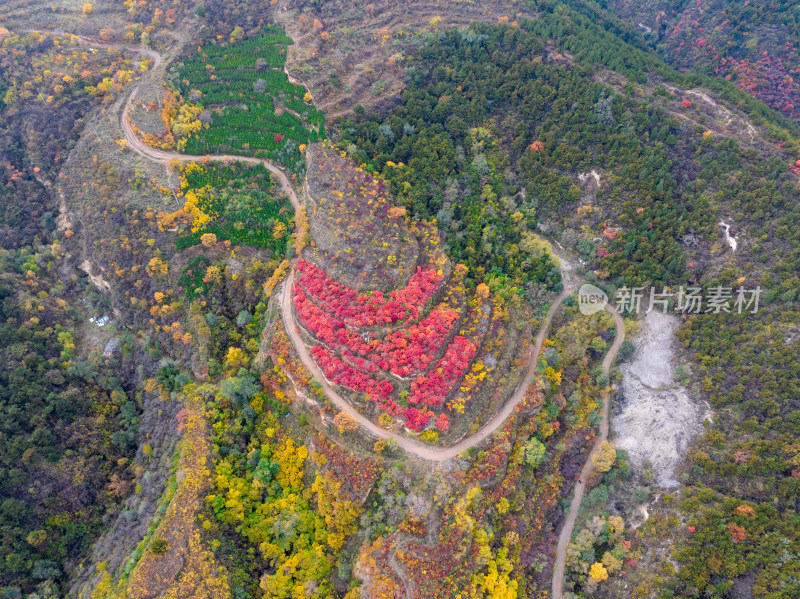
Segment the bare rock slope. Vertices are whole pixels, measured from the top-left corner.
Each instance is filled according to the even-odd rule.
[[[656,474],[658,484],[665,487],[677,485],[674,475],[674,468],[685,453],[691,440],[702,430],[700,410],[685,388],[676,381],[673,369],[675,361],[675,333],[680,324],[677,317],[652,310],[644,319],[642,329],[635,343],[637,349],[632,362],[621,367],[623,372],[621,409],[614,417],[612,425],[616,435],[615,446],[627,451],[633,467],[639,471],[647,460]]]

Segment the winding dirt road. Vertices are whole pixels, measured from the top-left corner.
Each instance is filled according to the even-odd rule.
[[[183,154],[176,152],[161,150],[149,146],[139,139],[134,132],[129,114],[141,84],[141,80],[133,87],[123,108],[120,112],[120,124],[128,143],[128,147],[141,156],[159,164],[167,165],[171,160],[178,160],[182,162],[198,161],[245,162],[255,164],[262,164],[277,177],[295,210],[299,210],[300,203],[292,186],[287,176],[281,169],[265,159],[253,157],[230,155],[210,155],[200,156]],[[96,48],[113,49],[141,54],[152,60],[154,65],[141,77],[145,77],[161,65],[163,61],[162,55],[152,49],[137,45],[109,43],[59,30],[36,31],[32,30],[22,30],[22,32],[31,32],[61,36],[68,36],[78,41],[82,44]]]
[[[129,146],[136,153],[152,161],[166,165],[171,161],[176,160],[184,162],[197,161],[245,162],[255,164],[262,164],[277,177],[282,187],[288,196],[295,211],[299,210],[301,205],[293,188],[287,176],[281,169],[265,159],[253,157],[230,155],[225,154],[198,156],[157,149],[146,144],[135,135],[128,113],[132,105],[140,84],[136,84],[120,114],[120,123]]]
[[[385,430],[360,413],[346,400],[336,392],[312,358],[298,331],[292,312],[291,290],[292,276],[284,284],[281,302],[281,310],[285,327],[295,349],[303,364],[320,383],[326,395],[336,407],[350,415],[362,427],[381,439],[394,439],[399,447],[406,451],[426,460],[440,462],[456,457],[462,452],[481,443],[499,429],[523,398],[529,386],[533,382],[540,352],[554,314],[565,300],[574,290],[566,289],[556,297],[542,324],[533,349],[530,353],[526,373],[514,393],[499,412],[476,433],[449,447],[436,447],[424,445],[401,435]]]
[[[575,290],[569,286],[556,297],[541,326],[533,350],[530,354],[526,373],[514,393],[499,412],[476,433],[449,447],[433,447],[422,444],[382,428],[360,413],[345,399],[335,391],[311,356],[297,329],[292,310],[291,289],[294,273],[293,268],[283,285],[281,311],[285,328],[299,357],[305,366],[320,383],[326,395],[336,407],[352,416],[359,425],[381,439],[394,439],[399,447],[421,458],[432,461],[444,461],[455,457],[462,452],[481,443],[499,429],[523,398],[534,377],[540,352],[554,314],[567,297]],[[276,175],[295,209],[299,211],[300,203],[290,181],[283,171],[266,159],[231,155],[217,155],[195,156],[157,149],[147,145],[135,135],[128,113],[131,108],[140,84],[136,84],[120,114],[120,124],[131,149],[145,158],[166,165],[172,160],[189,161],[209,160],[230,162],[237,161],[262,164]],[[139,51],[155,59],[155,68],[161,63],[161,57],[150,49],[119,46],[132,51]],[[616,354],[613,345],[604,362],[604,367],[610,364]],[[618,334],[617,343],[621,343],[621,338]]]
[[[554,300],[541,326],[528,360],[527,371],[514,393],[499,412],[476,433],[449,447],[430,447],[381,428],[356,410],[353,406],[336,392],[312,358],[300,335],[292,312],[291,289],[294,273],[293,268],[283,285],[281,304],[282,317],[286,330],[299,357],[305,366],[320,383],[326,395],[335,406],[348,414],[362,427],[377,437],[385,440],[394,439],[400,448],[425,460],[440,462],[456,457],[462,452],[481,443],[499,429],[523,398],[535,375],[541,350],[555,313],[566,299],[576,290],[573,286],[566,287]],[[281,169],[265,159],[231,155],[216,155],[196,156],[161,150],[146,145],[134,133],[129,114],[141,82],[132,89],[120,114],[120,125],[131,149],[146,159],[165,165],[174,160],[185,162],[210,160],[229,162],[238,161],[262,164],[276,176],[295,209],[299,210],[301,205],[288,177]],[[592,458],[601,442],[607,439],[609,430],[609,398],[607,392],[604,396],[600,433],[580,475],[580,482],[575,486],[573,501],[559,537],[552,587],[552,599],[562,599],[566,552],[586,487],[586,481],[592,468]],[[162,64],[162,56],[152,49],[122,44],[108,44],[80,36],[74,36],[84,44],[100,48],[111,48],[140,53],[153,60],[153,66],[144,77]],[[602,363],[602,371],[607,375],[624,339],[623,318],[608,304],[605,309],[613,315],[617,334]],[[64,36],[64,32],[41,32]]]

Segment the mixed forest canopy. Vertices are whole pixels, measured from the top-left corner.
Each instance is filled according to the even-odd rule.
[[[693,536],[679,555],[683,564],[676,590],[727,589],[745,572],[758,572],[758,589],[792,589],[791,570],[784,561],[771,559],[766,538],[796,539],[796,468],[783,448],[797,427],[797,361],[764,354],[767,338],[754,332],[773,322],[796,322],[797,312],[790,306],[798,292],[798,233],[792,223],[798,212],[796,175],[792,170],[796,127],[732,85],[699,75],[678,73],[650,54],[640,41],[628,46],[567,6],[550,4],[548,16],[522,22],[519,28],[474,25],[467,31],[443,33],[426,44],[406,71],[408,88],[400,104],[384,115],[358,113],[341,124],[342,146],[384,174],[401,200],[418,214],[436,217],[454,259],[487,264],[486,273],[504,273],[515,281],[537,280],[523,268],[525,245],[518,241],[513,213],[519,210],[519,222],[535,228],[538,222],[566,222],[582,208],[583,192],[575,182],[577,172],[601,171],[611,191],[598,190],[603,219],[624,225],[619,233],[606,222],[595,222],[595,233],[570,236],[587,261],[608,275],[616,286],[669,285],[704,282],[732,286],[741,274],[766,286],[770,309],[760,320],[738,325],[721,317],[695,317],[680,331],[684,345],[692,350],[712,406],[736,406],[735,416],[719,420],[721,430],[738,430],[743,421],[754,428],[745,436],[711,432],[704,444],[714,444],[716,458],[699,449],[688,457],[694,465],[694,483],[686,489],[687,497],[703,497],[681,503],[681,511],[707,529],[721,530],[719,536]],[[690,127],[652,100],[681,94],[680,89],[703,84],[747,111],[748,117],[771,130],[788,154],[767,157],[732,138],[718,137],[698,122]],[[690,237],[715,238],[721,215],[732,213],[760,240],[748,250],[761,266],[700,270],[699,257],[685,241]],[[753,559],[747,560],[725,525],[740,526],[723,505],[737,506],[749,500],[776,517],[764,519]],[[733,477],[724,484],[710,472],[723,468],[719,461],[758,442],[765,463],[757,470],[724,468]],[[711,580],[700,556],[701,547],[713,548],[721,563]],[[609,67],[627,76],[623,88],[610,89]],[[513,242],[519,243],[518,263],[509,256]],[[593,234],[604,241],[599,252],[591,240]],[[723,337],[730,350],[711,347]],[[545,43],[554,38],[559,55]],[[738,347],[739,359],[732,359],[731,347]],[[755,479],[767,487],[755,492]]]
[[[565,597],[688,597],[781,599],[800,595],[800,157],[798,9],[792,2],[553,0],[474,2],[211,1],[201,3],[155,0],[70,7],[8,0],[0,25],[0,598],[259,598],[474,597],[514,599],[552,596],[558,538],[578,485],[587,485],[566,553]],[[603,438],[604,409],[625,406],[624,371],[640,345],[641,318],[581,314],[573,297],[545,315],[576,273],[612,296],[622,287],[762,288],[758,313],[685,314],[675,326],[675,378],[702,414],[669,486]],[[524,380],[514,412],[489,435],[479,434]],[[476,442],[447,461],[422,458],[474,437]],[[353,110],[322,110],[331,93],[345,97]],[[617,362],[602,364],[624,334]],[[356,418],[367,418],[379,435],[366,434]],[[359,64],[366,48],[384,58]],[[344,396],[345,406],[330,399],[332,386]],[[530,351],[543,328],[540,355]]]

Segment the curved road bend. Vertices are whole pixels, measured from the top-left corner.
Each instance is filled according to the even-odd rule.
[[[360,413],[334,390],[311,357],[299,334],[292,314],[291,295],[292,272],[283,285],[281,311],[286,330],[302,362],[319,381],[326,395],[337,407],[350,415],[363,427],[381,439],[393,438],[401,448],[421,458],[432,461],[443,461],[455,457],[463,451],[479,444],[496,431],[512,413],[533,381],[543,343],[555,313],[575,288],[565,288],[554,300],[542,324],[528,362],[527,372],[515,392],[500,411],[478,432],[449,447],[443,448],[426,446],[381,428]],[[211,160],[229,162],[238,161],[262,164],[276,176],[296,211],[300,209],[300,203],[288,178],[283,171],[266,159],[231,155],[216,155],[196,156],[161,150],[146,145],[134,133],[128,114],[141,83],[133,88],[120,115],[120,123],[130,148],[138,154],[152,161],[166,165],[172,160],[187,161]],[[607,440],[609,428],[608,418],[609,410],[608,392],[603,397],[604,402],[599,436],[581,472],[580,481],[575,487],[570,510],[559,537],[552,587],[552,599],[562,599],[566,552],[585,491],[587,477],[592,467],[591,459],[602,441]],[[608,373],[624,339],[624,326],[622,318],[614,308],[607,304],[606,309],[615,319],[617,334],[602,363],[603,373]],[[108,44],[75,35],[84,44],[102,48],[112,48],[141,53],[154,61],[153,70],[161,64],[163,57],[152,49],[122,44]],[[63,32],[40,32],[63,35]]]
[[[566,298],[572,293],[573,289],[565,289],[555,299],[544,320],[529,358],[526,374],[511,397],[499,412],[476,433],[449,447],[436,447],[424,445],[401,435],[385,430],[360,413],[346,400],[336,392],[312,358],[299,333],[292,314],[291,288],[292,278],[291,275],[284,284],[281,302],[281,310],[286,330],[298,355],[305,366],[320,383],[327,397],[341,410],[346,412],[364,428],[383,440],[393,438],[401,448],[421,458],[432,461],[443,461],[456,457],[462,452],[480,443],[493,434],[513,412],[523,398],[534,377],[540,352],[554,314]]]
[[[286,331],[301,361],[320,383],[326,396],[341,410],[346,412],[361,426],[381,439],[394,439],[399,447],[421,458],[432,461],[444,461],[455,457],[464,451],[479,444],[498,430],[524,397],[528,387],[533,381],[542,347],[555,313],[561,305],[575,290],[571,287],[565,288],[554,300],[541,326],[528,362],[527,372],[514,393],[501,410],[475,434],[465,438],[454,445],[446,448],[426,446],[401,435],[383,429],[364,416],[334,390],[311,356],[299,333],[292,314],[291,290],[293,275],[293,270],[284,283],[281,301],[281,311]],[[194,156],[155,149],[145,144],[134,134],[128,114],[139,87],[138,83],[131,93],[120,116],[120,123],[131,148],[143,157],[164,164],[174,159],[182,161],[215,160],[228,162],[239,161],[262,164],[276,176],[287,194],[295,210],[299,210],[300,203],[289,180],[283,171],[265,159],[228,155]],[[579,508],[585,493],[587,479],[592,467],[592,458],[601,442],[607,440],[609,431],[609,398],[607,392],[603,398],[603,405],[600,434],[581,472],[580,481],[574,488],[574,494],[569,513],[564,523],[559,537],[552,586],[552,599],[562,599],[566,552],[577,518]],[[617,334],[602,363],[602,371],[607,375],[625,337],[623,319],[612,306],[607,305],[605,309],[613,315]],[[155,68],[161,63],[161,56],[148,49],[137,49],[155,60]]]
[[[442,448],[427,446],[382,428],[363,415],[334,390],[311,356],[300,336],[293,318],[291,300],[291,284],[294,276],[292,271],[284,283],[281,304],[282,316],[286,330],[298,355],[305,366],[320,383],[327,397],[341,410],[345,411],[363,427],[381,439],[393,438],[401,448],[421,458],[433,461],[443,461],[455,457],[463,451],[479,444],[496,431],[513,412],[522,399],[533,380],[542,346],[555,312],[574,289],[566,288],[556,297],[541,326],[534,348],[529,358],[527,372],[514,393],[501,410],[475,434],[463,439],[453,446]],[[135,135],[128,114],[136,95],[139,83],[131,93],[120,116],[120,122],[130,147],[140,155],[158,163],[167,164],[170,160],[193,161],[201,160],[240,161],[262,164],[277,176],[295,209],[299,209],[300,203],[287,177],[281,170],[266,159],[228,155],[196,156],[161,150],[148,146]]]
[[[154,162],[166,165],[172,160],[178,160],[184,162],[209,160],[227,162],[239,161],[258,164],[262,164],[276,176],[287,194],[295,210],[299,210],[300,204],[293,188],[284,172],[267,160],[254,157],[227,155],[211,155],[199,156],[161,150],[149,146],[140,140],[134,133],[128,114],[132,106],[141,84],[141,79],[131,91],[120,115],[120,124],[125,134],[129,147],[138,154]],[[63,36],[68,35],[78,40],[81,44],[99,48],[114,49],[142,54],[153,60],[154,64],[142,77],[146,76],[160,66],[163,61],[162,56],[154,50],[136,45],[107,43],[82,36],[68,33],[60,30],[22,30],[22,32],[33,32]]]
[[[223,155],[208,155],[200,156],[184,154],[152,148],[139,139],[134,133],[128,113],[138,89],[139,83],[131,93],[120,115],[120,123],[130,148],[138,154],[152,161],[166,165],[173,160],[178,160],[183,162],[211,160],[212,161],[233,162],[237,161],[263,165],[278,178],[281,185],[288,196],[293,207],[297,212],[300,208],[300,203],[288,178],[282,170],[267,160],[262,158],[221,154]]]

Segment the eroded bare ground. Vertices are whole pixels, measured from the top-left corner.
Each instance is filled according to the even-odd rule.
[[[675,486],[674,469],[685,454],[692,439],[702,431],[702,411],[686,389],[677,381],[674,370],[676,362],[676,348],[675,333],[681,323],[676,316],[653,310],[643,318],[641,331],[634,342],[637,348],[631,363],[622,366],[622,401],[612,417],[612,427],[616,435],[614,442],[617,448],[627,451],[632,467],[640,472],[647,461],[657,476],[658,484],[665,487]]]
[[[417,1],[379,0],[374,2],[338,1],[325,2],[317,10],[310,1],[278,0],[273,16],[295,42],[288,55],[286,67],[291,78],[306,85],[314,95],[316,105],[332,120],[347,113],[359,102],[367,109],[398,98],[405,81],[406,57],[432,33],[466,25],[474,21],[496,23],[500,20],[511,22],[523,15],[521,5],[507,1],[490,3],[457,1]]]

